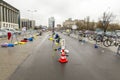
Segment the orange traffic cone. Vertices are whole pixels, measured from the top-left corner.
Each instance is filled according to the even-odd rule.
[[[64,63],[68,62],[67,57],[66,59],[66,55],[63,49],[62,50],[61,56],[59,60],[60,63]]]

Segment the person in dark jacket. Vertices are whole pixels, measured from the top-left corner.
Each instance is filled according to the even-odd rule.
[[[55,34],[55,37],[53,38],[55,38],[57,43],[60,43],[60,36],[57,34]]]

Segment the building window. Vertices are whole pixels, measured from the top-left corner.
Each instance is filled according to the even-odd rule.
[[[7,8],[5,8],[6,15],[5,13],[6,19],[6,23],[7,21],[7,16],[8,18],[7,13]]]
[[[1,14],[2,11],[1,10],[1,5],[0,8],[0,22],[2,17],[1,16],[2,12]]]
[[[5,23],[3,23],[3,27],[5,27]]]
[[[32,26],[32,21],[30,21],[30,29]]]
[[[6,27],[8,27],[8,24],[6,24]]]
[[[3,11],[3,22],[4,22],[4,6],[2,10],[3,10],[2,13]]]

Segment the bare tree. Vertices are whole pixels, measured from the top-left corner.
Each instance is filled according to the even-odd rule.
[[[102,26],[105,34],[105,32],[106,32],[108,27],[109,27],[110,22],[112,22],[115,17],[113,14],[114,13],[108,12],[109,13],[104,12],[103,15],[102,22]]]
[[[95,28],[94,29],[95,23],[94,21],[91,22],[89,22],[89,30],[94,30]]]
[[[120,29],[120,25],[116,23],[111,23],[113,24],[110,24],[108,29],[112,31],[119,30]]]
[[[84,22],[84,20],[80,20],[82,21],[77,21],[76,24],[78,26],[78,30],[82,30],[85,29]]]

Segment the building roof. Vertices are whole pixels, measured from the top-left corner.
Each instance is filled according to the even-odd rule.
[[[2,3],[9,6],[10,7],[18,11],[19,11],[19,10],[6,2],[2,0],[0,0],[0,3]]]

